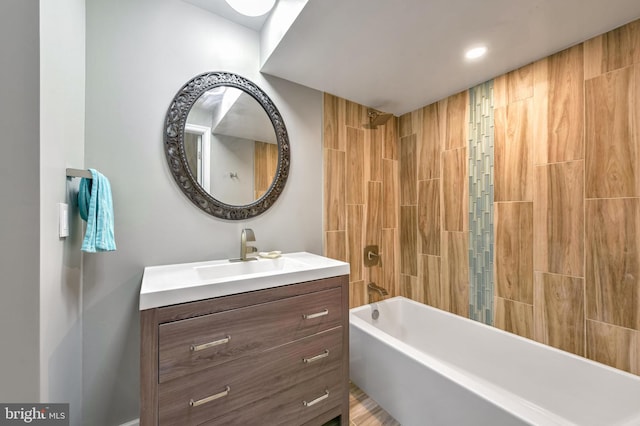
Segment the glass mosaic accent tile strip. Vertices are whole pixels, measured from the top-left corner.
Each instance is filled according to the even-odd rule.
[[[469,318],[492,325],[493,317],[494,279],[493,275],[494,253],[494,211],[493,207],[494,193],[494,123],[493,80],[470,89],[469,93],[470,105],[468,150],[469,192],[469,276],[470,283],[469,300]]]

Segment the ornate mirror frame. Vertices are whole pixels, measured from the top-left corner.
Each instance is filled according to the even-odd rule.
[[[163,133],[165,153],[171,172],[177,184],[190,201],[207,213],[219,218],[230,220],[240,220],[252,218],[263,213],[273,205],[282,192],[288,177],[290,166],[290,147],[287,131],[281,115],[273,102],[259,87],[249,80],[234,73],[222,72],[207,72],[199,75],[190,80],[177,92],[167,111]],[[238,206],[227,204],[215,198],[201,187],[188,166],[185,151],[184,136],[187,117],[196,100],[206,92],[218,86],[235,87],[250,95],[260,104],[267,114],[275,130],[278,149],[278,162],[274,179],[269,188],[264,195],[250,204]]]

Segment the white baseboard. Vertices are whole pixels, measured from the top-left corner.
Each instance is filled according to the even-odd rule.
[[[135,419],[120,425],[121,426],[139,426],[139,419]]]

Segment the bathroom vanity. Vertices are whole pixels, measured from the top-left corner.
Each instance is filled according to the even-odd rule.
[[[348,424],[348,275],[349,264],[307,253],[292,253],[279,258],[237,263],[221,261],[151,267],[145,268],[140,297],[141,323],[141,425],[245,425],[254,424],[321,425],[339,415],[343,424]]]

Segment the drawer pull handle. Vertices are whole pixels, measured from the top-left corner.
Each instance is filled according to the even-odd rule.
[[[227,335],[225,338],[207,343],[202,344],[198,345],[191,345],[190,347],[190,351],[195,352],[206,349],[216,346],[228,343],[231,339],[231,335]]]
[[[329,350],[327,349],[322,353],[318,355],[308,358],[304,358],[302,359],[304,363],[311,363],[313,362],[329,356]]]
[[[207,403],[226,396],[228,395],[230,391],[230,387],[228,386],[227,385],[225,390],[221,392],[202,399],[195,401],[192,398],[188,404],[192,407],[196,407]]]
[[[312,319],[328,315],[329,311],[328,309],[324,309],[323,311],[317,313],[311,314],[304,314],[301,316],[305,319]]]
[[[329,390],[327,389],[325,389],[325,393],[321,396],[311,401],[307,402],[308,401],[303,401],[303,405],[306,407],[310,407],[314,405],[323,400],[327,399],[329,396]]]

